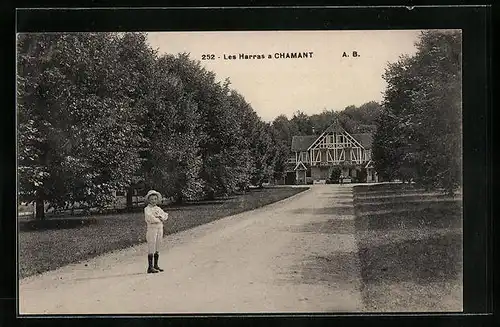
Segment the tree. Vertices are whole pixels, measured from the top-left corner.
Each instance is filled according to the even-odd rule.
[[[274,175],[274,168],[276,157],[276,149],[273,145],[272,134],[271,136],[270,126],[258,119],[254,128],[252,135],[252,142],[251,146],[252,150],[253,165],[251,181],[253,185],[262,186],[263,181],[268,179]]]
[[[146,129],[146,137],[150,140],[147,152],[147,160],[144,165],[145,179],[148,185],[160,191],[167,197],[171,197],[178,203],[188,200],[198,199],[202,196],[203,182],[199,176],[202,164],[201,157],[198,151],[200,142],[204,136],[200,132],[198,106],[194,99],[194,94],[189,92],[185,88],[181,78],[173,69],[177,63],[175,58],[171,56],[164,56],[159,58],[155,66],[154,104],[149,109],[145,123]]]
[[[133,104],[123,87],[127,82],[124,72],[129,69],[120,62],[117,35],[109,33],[70,33],[72,34],[20,35],[18,42],[18,80],[19,146],[20,150],[19,163],[20,194],[23,201],[36,201],[37,218],[42,219],[44,202],[49,201],[53,207],[66,207],[78,202],[91,206],[102,207],[113,200],[112,191],[126,187],[140,164],[136,149],[141,141],[141,126],[135,124]]]
[[[204,193],[209,199],[219,195],[231,194],[240,185],[248,182],[248,150],[247,141],[242,136],[244,132],[243,121],[247,115],[246,111],[252,111],[230,88],[230,81],[226,80],[222,83],[215,81],[215,74],[202,68],[199,62],[189,59],[189,54],[181,54],[173,60],[172,71],[178,76],[183,85],[185,92],[193,95],[193,101],[197,104],[199,132],[203,135],[200,139],[198,152],[202,161],[200,175],[204,183]]]
[[[243,96],[232,89],[230,97],[232,112],[237,116],[233,118],[238,123],[238,135],[235,135],[237,144],[235,151],[238,164],[235,171],[235,178],[237,178],[237,182],[236,186],[238,190],[246,190],[251,183],[253,167],[254,167],[254,152],[252,149],[252,144],[256,125],[259,120],[258,116],[249,103],[245,100]]]
[[[298,134],[293,134],[296,135],[311,135],[312,133],[313,125],[312,125],[310,117],[301,111],[297,111],[294,115],[290,121],[291,125],[296,127],[292,129],[298,132]]]
[[[344,109],[340,114],[347,125],[347,129],[348,129],[353,133],[359,133],[374,132],[376,131],[376,127],[375,123],[379,117],[382,111],[382,108],[380,104],[374,101],[369,102],[365,103],[359,107],[353,106],[349,106]]]
[[[310,120],[316,134],[322,133],[325,129],[327,129],[338,116],[338,113],[332,110],[324,110],[322,113],[318,114],[311,115]]]
[[[277,137],[281,140],[285,142],[290,146],[291,146],[291,141],[296,132],[291,125],[291,124],[288,119],[285,115],[278,115],[272,123],[272,125],[277,134]]]
[[[146,33],[125,33],[118,39],[119,55],[119,59],[123,66],[128,68],[122,72],[126,77],[124,86],[124,91],[132,101],[131,105],[135,113],[136,124],[144,127],[148,126],[146,120],[147,114],[155,105],[157,91],[156,93],[155,89],[158,85],[158,79],[155,78],[158,55],[148,44]],[[145,168],[144,163],[147,158],[148,138],[144,138],[136,150],[140,155],[142,162],[141,167],[134,177],[126,192],[126,206],[129,211],[134,206],[132,202],[134,191],[144,180]],[[142,136],[146,135],[145,131]]]
[[[386,110],[382,114],[375,141],[374,153],[377,167],[387,174],[391,170],[394,177],[415,181],[428,187],[443,188],[450,193],[460,185],[461,179],[461,113],[461,37],[458,31],[428,31],[422,33],[417,44],[417,53],[412,57],[402,57],[398,62],[389,65],[384,75],[388,85],[384,98],[384,106]]]
[[[290,152],[290,147],[285,140],[282,139],[273,122],[269,127],[272,143],[273,154],[274,160],[272,170],[272,178],[275,180],[281,180],[285,177],[286,169],[286,164],[288,160]]]

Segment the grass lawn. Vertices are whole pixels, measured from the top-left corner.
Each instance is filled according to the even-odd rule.
[[[68,264],[74,263],[100,255],[104,253],[128,247],[145,242],[145,224],[142,210],[138,212],[122,214],[93,216],[88,217],[54,218],[46,220],[40,227],[37,222],[29,221],[19,222],[19,277],[21,278],[55,269]],[[274,187],[260,189],[254,189],[243,195],[238,195],[223,199],[217,199],[213,201],[205,201],[179,206],[168,206],[163,209],[169,213],[169,219],[165,224],[165,235],[181,231],[225,217],[260,207],[286,198],[303,191],[308,188]]]
[[[463,306],[462,281],[463,262],[462,253],[462,203],[460,198],[442,197],[404,185],[392,184],[354,187],[355,223],[355,234],[359,249],[363,286],[362,293],[366,309],[372,311],[461,311]]]

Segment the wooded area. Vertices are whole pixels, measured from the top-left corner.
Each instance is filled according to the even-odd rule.
[[[213,72],[208,71],[186,54],[159,54],[151,48],[144,33],[97,33],[25,34],[18,37],[17,92],[19,201],[36,202],[38,219],[44,218],[43,202],[57,208],[65,208],[76,202],[99,208],[113,201],[113,191],[128,191],[128,200],[134,187],[153,188],[180,203],[186,200],[208,199],[246,189],[251,185],[259,185],[268,180],[283,178],[293,136],[319,134],[337,118],[348,133],[375,132],[374,155],[377,171],[388,180],[396,178],[411,179],[428,185],[453,189],[459,184],[461,168],[461,106],[460,33],[426,32],[419,43],[417,56],[404,58],[388,67],[384,77],[388,84],[382,106],[376,102],[369,102],[358,107],[334,108],[309,116],[298,110],[290,120],[283,114],[270,123],[264,122],[242,95],[232,88],[229,78],[220,83]]]
[[[378,128],[374,138],[374,158],[376,171],[387,180],[397,178],[408,181],[412,181],[430,188],[443,188],[451,194],[461,186],[462,168],[462,108],[461,87],[462,83],[461,62],[461,31],[427,31],[422,33],[417,46],[417,54],[403,57],[397,62],[389,65],[383,77],[388,85],[384,96],[383,111],[377,122]]]

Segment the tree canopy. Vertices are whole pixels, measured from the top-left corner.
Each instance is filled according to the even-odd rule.
[[[299,110],[289,119],[283,114],[270,123],[263,122],[242,94],[231,88],[231,80],[217,81],[214,73],[207,70],[185,53],[160,55],[151,48],[144,33],[53,33],[49,34],[21,34],[18,38],[17,110],[19,154],[18,158],[20,201],[36,202],[38,218],[43,218],[43,204],[47,203],[56,208],[68,207],[75,203],[102,208],[113,201],[113,191],[124,191],[139,183],[146,188],[154,188],[178,202],[226,195],[272,179],[283,178],[293,136],[319,134],[337,119],[349,133],[377,132],[375,152],[381,172],[396,171],[399,175],[418,158],[420,171],[434,171],[448,160],[456,159],[457,125],[459,118],[454,114],[460,104],[458,49],[455,35],[424,34],[418,55],[389,66],[385,76],[389,86],[382,106],[374,101],[358,106],[349,106],[340,112],[332,109],[310,116]],[[440,151],[444,156],[430,160],[423,144],[433,151]],[[427,137],[438,128],[444,133],[435,139]],[[439,170],[440,174],[452,180],[452,173]],[[429,175],[419,174],[423,181]]]
[[[461,35],[459,31],[427,31],[422,33],[417,44],[417,53],[413,56],[401,57],[399,61],[388,66],[384,75],[388,85],[383,104],[384,110],[378,121],[378,127],[374,142],[374,157],[377,170],[387,178],[400,178],[404,180],[412,180],[428,187],[441,188],[451,192],[461,185]]]
[[[18,40],[19,59],[18,68],[19,177],[22,201],[49,201],[51,205],[60,207],[76,202],[85,202],[92,205],[101,206],[111,201],[111,191],[128,185],[141,162],[136,149],[142,143],[142,127],[137,123],[136,116],[141,113],[140,106],[129,92],[130,86],[135,84],[120,58],[121,40],[116,35],[108,33],[83,33],[79,34],[37,34],[21,35]]]
[[[215,80],[215,74],[201,67],[200,62],[190,59],[188,54],[168,55],[159,56],[149,45],[144,33],[58,33],[52,34],[23,34],[18,37],[18,126],[20,201],[37,202],[37,218],[43,218],[43,204],[47,203],[56,208],[71,206],[76,202],[92,207],[103,207],[113,201],[113,191],[122,191],[141,181],[145,187],[153,187],[167,196],[179,201],[229,194],[238,189],[246,189],[250,183],[261,185],[263,181],[273,177],[277,163],[285,162],[283,146],[270,125],[262,121],[242,95],[231,89],[229,80],[219,82]]]

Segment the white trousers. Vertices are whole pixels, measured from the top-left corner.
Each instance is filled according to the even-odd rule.
[[[152,254],[158,251],[162,241],[163,235],[163,228],[148,228],[146,234],[146,238],[148,246],[148,254]]]

